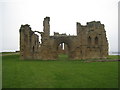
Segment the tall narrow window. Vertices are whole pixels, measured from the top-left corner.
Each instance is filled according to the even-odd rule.
[[[33,47],[33,53],[34,51],[34,45]]]
[[[95,37],[95,45],[98,45],[98,37]]]
[[[91,45],[91,37],[89,35],[88,40],[88,45]]]

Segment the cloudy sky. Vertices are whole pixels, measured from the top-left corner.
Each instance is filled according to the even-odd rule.
[[[50,18],[50,27],[51,31],[50,34],[53,35],[53,32],[68,33],[66,34],[76,35],[76,22],[80,22],[83,26],[84,25],[88,22],[93,21],[101,21],[102,24],[105,24],[105,28],[107,36],[109,43],[109,51],[117,51],[118,49],[118,1],[120,0],[0,0],[0,43],[2,43],[2,47],[0,51],[14,51],[19,50],[19,31],[21,24],[28,24],[31,26],[32,30],[43,31],[43,21],[44,17],[49,16]]]

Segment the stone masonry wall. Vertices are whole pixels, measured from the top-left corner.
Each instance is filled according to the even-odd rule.
[[[22,60],[27,59],[45,60],[55,60],[57,59],[59,54],[62,53],[68,54],[69,58],[72,59],[83,59],[100,58],[106,58],[108,54],[108,41],[106,36],[106,32],[105,29],[104,24],[101,24],[100,21],[96,21],[88,22],[87,25],[81,25],[78,21],[76,24],[77,31],[77,35],[75,36],[63,34],[61,34],[54,32],[54,35],[52,36],[50,36],[50,17],[45,17],[43,23],[43,32],[36,31],[32,31],[30,26],[28,24],[24,25],[21,25],[20,32],[20,57]],[[39,41],[39,36],[34,32],[39,32],[37,33],[41,35],[41,44]],[[65,44],[64,48],[65,48],[64,50],[60,49],[63,47],[59,45],[64,43]]]

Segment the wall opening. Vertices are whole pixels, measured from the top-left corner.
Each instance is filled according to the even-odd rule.
[[[42,42],[41,41],[41,37],[40,33],[36,32],[34,32],[35,34],[39,36],[39,47],[40,47]]]
[[[60,43],[58,46],[58,54],[68,54],[68,45],[64,43]]]
[[[88,45],[91,45],[91,37],[89,35],[88,40]]]
[[[34,47],[33,45],[33,54],[35,52]]]
[[[66,43],[60,43],[58,46],[58,50],[57,48],[58,54],[58,60],[67,60],[68,58],[68,51],[69,53],[68,49],[69,51],[68,46]]]
[[[98,37],[95,37],[95,45],[98,45]]]

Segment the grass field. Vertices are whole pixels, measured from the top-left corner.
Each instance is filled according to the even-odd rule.
[[[117,88],[118,86],[118,62],[98,62],[86,63],[79,60],[79,61],[72,60],[68,60],[68,57],[65,55],[60,55],[58,60],[56,61],[47,61],[29,60],[31,61],[25,60],[19,60],[19,55],[12,55],[8,56],[3,56],[2,67],[3,73],[2,82],[3,88]],[[117,58],[114,56],[108,56],[111,58]]]
[[[1,52],[1,54],[12,54],[17,52]]]

